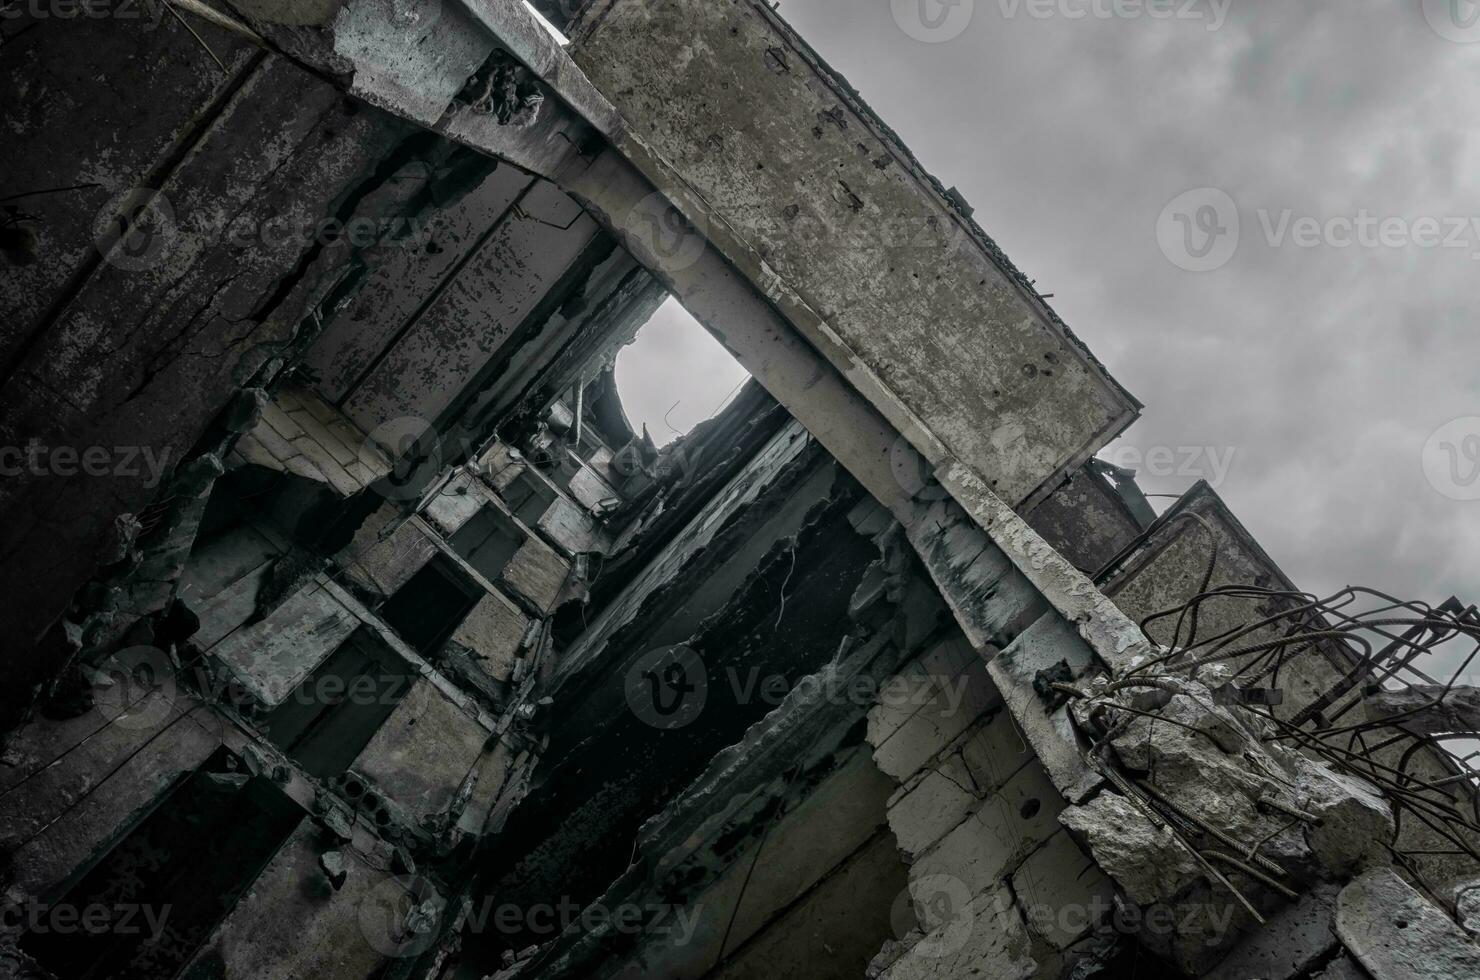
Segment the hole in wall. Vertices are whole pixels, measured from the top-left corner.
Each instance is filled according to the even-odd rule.
[[[635,340],[618,354],[615,367],[616,383],[624,409],[634,429],[641,431],[644,425],[655,445],[663,447],[720,412],[750,376],[728,351],[672,297],[663,303],[637,332]]]

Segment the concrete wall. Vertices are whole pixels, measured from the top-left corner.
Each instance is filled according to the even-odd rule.
[[[1109,902],[1111,884],[1057,822],[1065,802],[1022,736],[975,651],[958,634],[940,642],[896,676],[869,715],[868,740],[880,769],[900,783],[888,803],[888,821],[909,866],[910,898],[919,927],[883,947],[872,967],[891,980],[988,976],[1066,977],[1080,960],[1100,953],[1105,944],[1093,934],[1092,902]]]
[[[5,480],[0,499],[12,518],[0,532],[0,554],[52,554],[44,567],[7,559],[2,579],[9,601],[0,619],[23,650],[29,649],[101,563],[114,560],[114,518],[141,512],[159,490],[158,476],[139,463],[145,452],[172,470],[242,386],[273,378],[307,311],[335,286],[355,248],[315,237],[322,221],[360,216],[376,222],[397,206],[376,196],[388,175],[377,170],[408,138],[408,130],[379,112],[348,101],[322,80],[206,24],[199,29],[228,67],[224,74],[186,29],[169,16],[155,23],[136,5],[137,18],[32,18],[6,43],[6,67],[0,81],[5,129],[32,134],[0,163],[8,193],[36,193],[17,199],[38,239],[36,263],[6,266],[3,352],[0,445],[23,447],[32,441],[73,452],[106,446],[110,463],[99,476],[52,465]],[[55,653],[6,660],[2,718],[55,666]]]
[[[601,977],[659,976],[673,980],[782,977],[851,980],[860,976],[881,943],[893,936],[897,908],[906,888],[905,869],[885,821],[885,805],[896,784],[877,770],[867,751],[859,750],[785,814],[778,814],[761,839],[734,854],[727,872],[685,905],[698,924],[691,936],[660,937],[645,944],[637,955],[605,965]]]
[[[1104,477],[1085,466],[1075,471],[1071,477],[1025,516],[1030,525],[1054,548],[1084,573],[1093,576],[1139,536],[1143,528]]]
[[[989,240],[922,170],[900,141],[764,2],[722,4],[691,0],[655,5],[639,0],[603,0],[588,7],[574,32],[571,56],[620,111],[629,129],[620,136],[621,149],[670,177],[658,183],[728,257],[857,385],[887,393],[878,407],[905,432],[910,412],[951,452],[986,476],[1002,498],[1016,505],[1058,484],[1057,474],[1078,464],[1133,418],[1137,405],[1100,367]],[[678,234],[657,265],[682,267],[695,261]],[[673,51],[667,58],[631,57],[632,50]]]
[[[1136,551],[1127,556],[1105,584],[1105,590],[1127,614],[1138,620],[1184,602],[1199,590],[1216,545],[1216,559],[1208,589],[1234,584],[1292,591],[1297,589],[1209,486],[1200,483],[1185,495]],[[1270,710],[1286,719],[1335,687],[1350,671],[1355,659],[1323,645],[1288,658],[1277,674],[1260,668],[1239,679],[1241,685],[1279,690],[1283,701]],[[1400,823],[1396,845],[1423,874],[1438,885],[1480,873],[1480,862],[1466,854],[1432,853],[1454,851],[1455,843],[1423,822],[1407,815]],[[1210,638],[1288,607],[1286,599],[1229,597],[1202,604],[1196,635]],[[1454,766],[1426,747],[1407,761],[1407,769],[1418,778],[1437,781],[1453,778]],[[1396,768],[1412,741],[1402,740],[1375,752],[1378,764]],[[1354,703],[1338,724],[1353,724],[1367,718],[1357,690],[1337,701],[1339,705]],[[1174,615],[1151,624],[1147,633],[1162,643],[1170,643],[1177,619]],[[1248,634],[1240,643],[1254,644],[1276,638],[1285,627],[1283,623]],[[1245,668],[1259,657],[1256,653],[1229,661],[1237,669]],[[1187,644],[1191,624],[1184,622],[1182,642]],[[1172,520],[1182,514],[1195,515],[1205,524],[1190,519]],[[1467,833],[1471,846],[1480,849],[1480,840]]]

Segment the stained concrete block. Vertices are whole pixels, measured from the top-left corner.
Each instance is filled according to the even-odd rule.
[[[598,233],[595,223],[572,200],[546,181],[535,181],[504,214],[468,261],[409,325],[344,403],[347,415],[366,432],[397,418],[437,419],[469,383],[473,382]]]
[[[341,848],[348,870],[343,886],[336,891],[318,864],[321,853],[328,848],[312,822],[304,820],[181,973],[182,978],[250,977],[254,980],[300,980],[307,977],[370,977],[396,948],[392,938],[378,927],[397,918],[404,886],[387,871],[376,868],[352,848]]]
[[[885,828],[885,803],[894,783],[878,771],[867,751],[857,751],[843,767],[818,786],[796,810],[782,818],[767,836],[736,913],[727,952],[732,951],[763,927],[765,922],[845,863],[852,854]],[[891,848],[884,858],[896,866],[902,879],[905,867]]]
[[[514,754],[507,742],[501,740],[480,760],[477,780],[467,805],[460,818],[458,826],[466,833],[481,834],[500,795],[508,784],[514,758]]]
[[[1086,466],[1080,466],[1073,476],[1024,517],[1044,539],[1077,567],[1092,576],[1117,555],[1140,534],[1141,528],[1134,516],[1106,479]]]
[[[731,954],[729,960],[713,973],[714,980],[856,980],[884,938],[890,934],[892,899],[899,894],[904,883],[904,871],[887,838],[878,838],[816,887],[767,928]]]
[[[513,167],[493,167],[491,159],[476,171],[470,161],[459,168],[478,184],[475,188],[444,206],[416,216],[419,232],[433,248],[393,248],[380,255],[363,287],[326,326],[305,358],[321,378],[320,387],[326,396],[337,401],[352,393],[358,380],[402,328],[412,321],[428,295],[455,274],[464,259],[476,249],[484,234],[530,184],[533,178]],[[424,163],[416,161],[408,167],[405,184],[425,187]]]
[[[995,711],[963,736],[960,746],[960,755],[975,784],[981,792],[990,792],[1003,785],[1026,765],[1037,763],[1036,757],[1021,733],[1011,712],[1003,709]]]
[[[964,820],[978,800],[973,788],[970,775],[958,757],[948,757],[940,762],[937,767],[921,773],[910,789],[902,794],[889,808],[888,819],[902,852],[909,856],[916,855],[927,849]]]
[[[511,601],[496,593],[484,596],[453,633],[451,640],[470,651],[481,670],[496,681],[507,682],[518,658],[520,645],[528,628],[529,621]]]
[[[1013,891],[1022,907],[1029,927],[1060,949],[1067,949],[1096,926],[1095,916],[1111,909],[1113,884],[1065,831],[1060,830],[1024,860],[1012,877]]]
[[[348,562],[353,576],[372,589],[388,596],[405,584],[438,550],[435,543],[415,521],[402,522],[383,540],[379,538],[389,518],[390,505],[386,504],[368,519],[338,559],[342,562]]]
[[[1348,955],[1342,955],[1327,964],[1320,972],[1312,974],[1310,980],[1370,980],[1370,976],[1353,960]]]
[[[263,620],[233,633],[210,651],[264,707],[274,707],[283,702],[360,624],[359,617],[316,581],[311,582],[279,606]]]
[[[445,536],[451,537],[486,504],[485,498],[473,477],[464,472],[459,472],[427,503],[422,512],[423,516]]]
[[[957,643],[946,643],[918,663],[919,673],[908,671],[904,692],[892,686],[880,697],[881,704],[870,712],[870,742],[877,738],[875,757],[881,769],[903,782],[982,716],[1001,701],[979,658],[961,658]]]
[[[530,536],[520,547],[502,571],[500,580],[540,612],[550,611],[559,597],[570,570],[570,563],[561,557],[548,545],[536,538]]]
[[[1035,759],[1018,732],[1010,713],[999,708],[976,722],[939,754],[930,767],[915,773],[891,801],[890,821],[902,849],[910,853],[920,853],[960,823],[973,808],[979,799],[997,791],[1011,777]]]
[[[1327,885],[1318,887],[1295,902],[1270,915],[1266,925],[1250,933],[1221,961],[1206,976],[1205,980],[1243,980],[1254,976],[1275,980],[1305,975],[1312,965],[1328,954],[1337,941],[1334,925],[1336,887]],[[1335,980],[1341,975],[1338,971],[1330,979]]]
[[[1369,871],[1345,887],[1338,895],[1335,919],[1336,932],[1347,950],[1376,980],[1408,980],[1414,976],[1440,980],[1469,980],[1480,975],[1480,947],[1455,922],[1388,867]]]
[[[209,650],[248,620],[256,610],[256,594],[272,567],[270,562],[266,562],[195,608],[200,620],[200,628],[191,640],[204,650]]]
[[[572,555],[583,552],[606,551],[608,546],[605,533],[590,515],[563,497],[557,497],[536,523],[537,528],[567,554]]]
[[[1039,966],[1030,953],[1030,940],[1020,912],[1013,904],[1011,895],[1005,888],[978,895],[960,911],[952,907],[950,916],[893,963],[882,975],[882,980],[973,980],[978,977],[996,980],[1029,980],[1038,976]],[[916,902],[928,902],[930,897],[916,894]]]
[[[482,753],[490,733],[425,678],[418,679],[353,763],[352,768],[373,780],[389,798],[418,818],[446,811],[456,791]]]
[[[525,469],[527,464],[512,455],[513,447],[496,440],[493,445],[479,458],[478,462],[486,474],[486,479],[495,490],[501,492],[516,480]]]
[[[581,505],[589,510],[595,508],[601,501],[621,496],[589,466],[583,465],[573,476],[568,485],[569,492]]]
[[[722,4],[692,0],[654,5],[643,0],[614,0],[586,19],[569,50],[600,90],[613,100],[640,146],[673,169],[658,186],[674,196],[742,274],[752,279],[856,383],[906,407],[958,457],[991,479],[1008,503],[1018,505],[1064,466],[1075,465],[1136,416],[1137,404],[1078,343],[990,239],[971,222],[864,104],[762,0]],[[673,59],[633,58],[630,52],[654,46],[687,54]]]
[[[974,896],[994,887],[1030,853],[1060,829],[1056,819],[1064,804],[1043,768],[1029,765],[1006,784],[1001,791],[984,801],[978,810],[942,838],[938,844],[915,860],[911,870],[912,878],[940,875],[950,875],[964,881]]]

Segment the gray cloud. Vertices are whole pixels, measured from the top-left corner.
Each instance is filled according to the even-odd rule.
[[[982,224],[1053,299],[1055,307],[1148,409],[1110,453],[1201,446],[1233,458],[1218,491],[1288,573],[1305,588],[1329,592],[1351,581],[1434,602],[1451,594],[1480,601],[1480,502],[1455,501],[1432,489],[1420,465],[1425,440],[1447,420],[1480,414],[1480,337],[1474,314],[1480,294],[1480,228],[1471,229],[1468,249],[1298,247],[1269,244],[1260,219],[1356,217],[1362,209],[1375,218],[1480,217],[1480,144],[1473,119],[1480,102],[1480,44],[1455,44],[1432,31],[1417,0],[1328,0],[1324,3],[1236,0],[1218,31],[1202,20],[1033,18],[1011,0],[977,0],[965,32],[945,43],[925,44],[899,30],[888,0],[784,0],[781,12],[855,85],[939,178],[962,189]],[[1164,207],[1182,191],[1218,187],[1236,200],[1243,226],[1239,248],[1227,266],[1205,273],[1184,272],[1163,255],[1154,229]],[[671,436],[659,420],[675,400],[677,428],[693,424],[733,383],[717,346],[699,353],[672,345],[663,379],[627,399],[633,415]],[[1197,474],[1156,475],[1142,468],[1149,492],[1180,493]],[[638,340],[686,344],[674,318]],[[1053,0],[1072,12],[1095,0]]]
[[[887,0],[785,0],[781,12],[857,87],[939,178],[962,189],[982,222],[1121,380],[1148,405],[1144,416],[1111,451],[1208,446],[1235,456],[1218,491],[1302,587],[1328,591],[1353,581],[1432,601],[1451,595],[1480,600],[1480,502],[1452,501],[1431,488],[1419,464],[1426,438],[1457,416],[1480,415],[1480,342],[1474,314],[1480,294],[1480,229],[1471,229],[1468,249],[1295,247],[1269,245],[1260,219],[1357,217],[1480,217],[1480,145],[1473,122],[1480,95],[1480,44],[1454,44],[1431,30],[1417,2],[1236,0],[1218,31],[1207,20],[1095,19],[1003,17],[1012,0],[975,0],[972,21],[958,38],[925,44],[899,31]],[[1194,274],[1173,266],[1159,249],[1154,227],[1165,204],[1189,188],[1220,187],[1237,201],[1243,228],[1238,252],[1221,270]],[[1150,492],[1180,493],[1193,477],[1142,473]]]

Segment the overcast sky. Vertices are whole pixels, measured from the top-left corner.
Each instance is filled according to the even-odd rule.
[[[1140,470],[1148,492],[1181,492],[1200,475],[1209,479],[1282,567],[1304,588],[1329,592],[1350,581],[1436,602],[1450,594],[1480,601],[1480,502],[1453,498],[1480,495],[1480,420],[1440,426],[1480,413],[1480,10],[1472,0],[1174,0],[1171,18],[1149,16],[1143,5],[1099,0],[897,0],[784,0],[780,11],[841,71],[941,180],[962,190],[977,217],[1116,376],[1147,405],[1142,419],[1102,456]],[[739,374],[722,374],[723,356],[700,341],[670,351],[698,361],[634,415],[658,431],[670,405],[679,430],[708,415]],[[675,316],[666,329],[676,339],[685,325]]]

